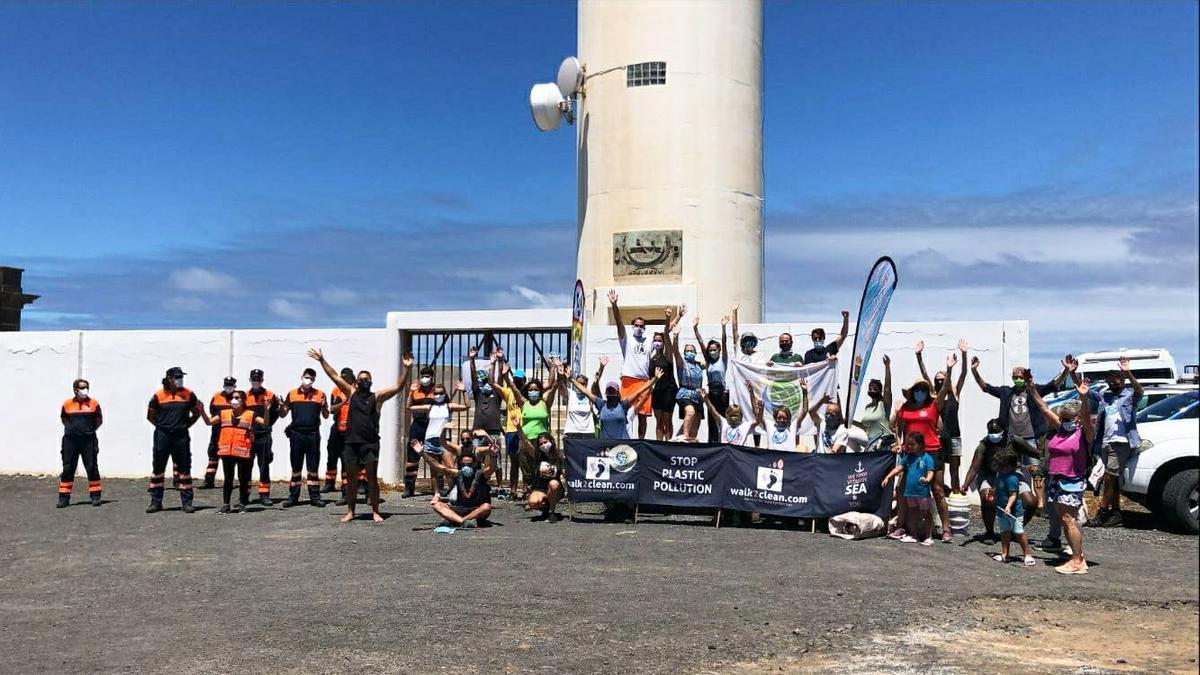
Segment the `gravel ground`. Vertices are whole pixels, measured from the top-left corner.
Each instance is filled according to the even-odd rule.
[[[508,502],[499,502],[494,527],[442,536],[428,530],[437,523],[424,500],[385,494],[386,522],[337,524],[340,508],[257,509],[244,515],[217,516],[218,491],[197,491],[199,513],[181,514],[176,493],[167,492],[166,512],[147,516],[144,481],[106,480],[104,506],[77,505],[56,511],[54,480],[0,477],[3,552],[0,558],[0,650],[11,655],[0,666],[2,672],[178,672],[181,661],[210,671],[329,672],[700,672],[934,670],[972,670],[938,650],[938,634],[967,634],[997,601],[1025,600],[1032,613],[1021,619],[1035,632],[1065,619],[1036,620],[1037,611],[1061,614],[1109,612],[1126,627],[1119,612],[1140,611],[1159,636],[1196,647],[1197,538],[1159,532],[1135,517],[1124,530],[1086,530],[1085,550],[1093,571],[1084,577],[1054,575],[1047,555],[1035,569],[989,560],[989,547],[960,540],[927,548],[882,540],[848,542],[825,535],[786,529],[711,527],[703,517],[655,517],[638,525],[601,523],[585,508],[576,522],[536,522]],[[1087,647],[1067,642],[1063,648],[1094,669],[1173,669],[1176,663],[1092,662]],[[957,649],[985,657],[993,652],[985,637]],[[1056,660],[1026,670],[1074,672],[1078,666]],[[1093,629],[1111,643],[1106,619]],[[1038,519],[1029,528],[1040,539],[1046,521]],[[1126,630],[1122,639],[1145,642],[1145,636]]]

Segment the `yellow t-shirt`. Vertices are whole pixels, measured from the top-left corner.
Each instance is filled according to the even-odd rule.
[[[505,431],[508,433],[513,433],[519,430],[523,423],[523,418],[521,406],[517,405],[514,393],[509,387],[498,386],[497,389],[505,402],[506,410],[506,424]]]

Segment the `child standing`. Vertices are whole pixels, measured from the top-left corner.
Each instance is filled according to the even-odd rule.
[[[900,464],[889,472],[882,481],[882,485],[885,489],[889,482],[903,471],[904,475],[905,525],[906,532],[899,540],[905,543],[919,543],[925,546],[932,546],[930,508],[931,490],[930,486],[934,473],[934,460],[925,450],[925,442],[924,435],[918,431],[907,435],[904,446],[905,454],[901,459]]]
[[[997,524],[1000,534],[1001,552],[992,556],[998,562],[1008,562],[1011,540],[1015,536],[1021,547],[1025,566],[1032,566],[1037,563],[1031,554],[1028,538],[1024,530],[1024,520],[1025,510],[1020,495],[1021,480],[1017,470],[1018,461],[1016,453],[1006,448],[996,453],[992,460],[995,473],[995,505],[999,516]]]

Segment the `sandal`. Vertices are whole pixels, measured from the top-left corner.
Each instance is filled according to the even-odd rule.
[[[1006,557],[998,553],[991,556],[994,561],[1002,563],[1006,563],[1007,561]]]
[[[1028,567],[1032,567],[1037,564],[1036,560],[1033,556],[1029,555],[1024,557],[1024,566]]]

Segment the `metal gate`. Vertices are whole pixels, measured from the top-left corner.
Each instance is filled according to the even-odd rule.
[[[490,354],[497,348],[502,349],[511,369],[525,371],[527,380],[540,379],[544,384],[550,377],[544,362],[548,357],[567,360],[570,332],[566,328],[545,330],[401,331],[401,354],[411,353],[414,358],[412,377],[414,382],[420,369],[429,365],[434,371],[434,382],[442,384],[453,398],[456,383],[462,378],[462,366],[468,359],[469,348],[479,348],[478,360],[480,367],[487,363]],[[460,430],[471,430],[474,414],[473,402],[467,400],[472,407],[467,411],[453,414],[449,425],[450,439],[456,443]],[[560,444],[565,416],[565,397],[557,395],[551,410],[551,430]],[[397,437],[406,445],[411,414],[407,408],[405,396]],[[507,476],[509,455],[502,451],[500,457],[502,476]],[[420,478],[430,478],[428,466],[423,461]]]

